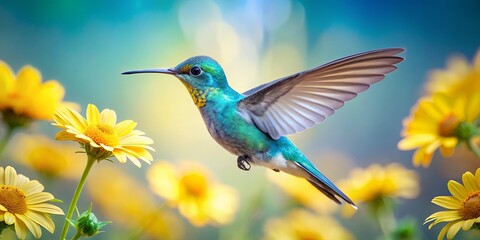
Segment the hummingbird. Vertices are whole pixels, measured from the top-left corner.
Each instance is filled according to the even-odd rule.
[[[322,65],[269,82],[242,93],[236,91],[230,87],[223,69],[217,61],[207,56],[194,56],[171,68],[156,68],[123,72],[122,74],[157,73],[172,75],[179,79],[185,86],[199,110],[209,133],[218,144],[237,157],[237,167],[248,172],[252,164],[269,168],[277,172],[281,171],[305,179],[330,199],[339,204],[347,203],[356,209],[357,208],[351,199],[339,189],[323,174],[312,163],[286,136],[310,128],[323,121],[348,101],[367,89],[373,84],[384,79],[385,75],[397,69],[396,64],[404,60],[399,54],[403,52],[404,48],[386,48],[360,53],[335,60]]]

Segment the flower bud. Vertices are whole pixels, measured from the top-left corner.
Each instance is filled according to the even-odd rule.
[[[101,233],[100,229],[106,225],[110,224],[112,222],[99,222],[92,210],[92,205],[90,205],[90,208],[86,211],[79,215],[78,219],[76,221],[72,221],[71,223],[77,230],[77,235],[79,235],[85,237],[89,237],[99,234],[97,233]]]

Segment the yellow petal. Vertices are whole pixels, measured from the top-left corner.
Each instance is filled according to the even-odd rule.
[[[475,179],[477,183],[478,186],[480,186],[480,168],[478,168],[475,173]]]
[[[139,160],[135,157],[129,157],[129,158],[134,165],[139,168],[141,168],[141,164]]]
[[[149,163],[149,161],[153,161],[153,159],[151,155],[145,150],[143,146],[139,147],[129,146],[125,146],[127,147],[123,147],[122,149],[127,155],[135,158],[139,158],[143,160],[145,160],[145,162]]]
[[[468,192],[476,192],[480,190],[480,188],[476,181],[475,177],[471,172],[467,172],[462,175],[462,180],[465,187]]]
[[[14,222],[15,224],[15,218],[14,214],[9,212],[5,212],[4,215],[5,223],[9,225],[13,224]]]
[[[464,186],[457,182],[453,180],[450,180],[448,183],[448,190],[451,192],[452,196],[461,201],[465,200],[468,196],[468,193]]]
[[[30,179],[26,177],[25,176],[20,174],[21,175],[17,175],[17,182],[16,186],[20,188],[21,188],[30,181]]]
[[[4,211],[4,212],[8,211],[4,206],[0,204],[0,211]],[[2,216],[2,218],[3,218],[3,215],[0,214],[0,216]],[[0,221],[2,221],[4,220],[2,219]]]
[[[477,94],[472,94],[470,95],[466,106],[465,107],[465,120],[468,122],[472,122],[479,117],[480,113],[480,108],[478,107],[480,104],[480,93],[475,93]],[[479,71],[480,73],[480,68]]]
[[[67,130],[63,130],[59,132],[55,135],[55,139],[61,141],[67,141],[69,140],[76,141],[77,139],[74,134],[72,134],[66,131]]]
[[[431,224],[434,225],[440,222],[449,222],[461,219],[461,217],[458,213],[458,210],[448,210],[446,211],[442,211],[431,214],[426,220],[426,222],[435,221]]]
[[[454,152],[454,149],[456,148],[448,148],[444,146],[440,146],[440,151],[442,155],[442,156],[446,157],[450,157]]]
[[[451,209],[458,209],[461,203],[459,200],[451,196],[437,196],[439,197],[435,197],[432,201],[432,203],[436,204],[444,208]]]
[[[146,145],[153,144],[153,140],[147,137],[143,136],[136,136],[128,135],[131,137],[125,137],[121,139],[120,140],[120,144],[123,145]]]
[[[29,205],[29,209],[40,212],[52,214],[63,215],[63,210],[62,210],[58,207],[51,204],[43,203],[42,204],[38,204],[30,206]]]
[[[100,114],[98,109],[95,105],[91,104],[88,104],[87,109],[87,121],[88,125],[97,125],[100,121]]]
[[[60,107],[62,108],[58,108],[54,114],[54,120],[57,124],[63,126],[65,129],[67,126],[71,126],[76,129],[83,132],[85,128],[87,125],[87,121],[77,112],[67,107]]]
[[[15,230],[16,234],[19,239],[25,239],[27,235],[27,228],[23,222],[19,221],[15,224]]]
[[[424,146],[424,145],[429,143],[435,140],[436,138],[437,137],[431,134],[417,134],[415,135],[409,136],[403,139],[398,143],[397,147],[401,150],[409,150]]]
[[[127,159],[125,155],[124,155],[122,151],[121,151],[114,149],[114,151],[112,152],[117,160],[121,163],[126,163]]]
[[[22,185],[22,189],[26,196],[29,196],[36,193],[41,192],[44,190],[44,186],[37,181],[38,180],[33,180],[27,183],[23,186]]]
[[[470,220],[465,220],[465,221],[462,226],[462,230],[466,231],[470,230],[474,223],[475,223],[475,219],[468,219]]]
[[[5,185],[16,186],[17,182],[17,173],[15,169],[9,166],[8,165],[5,169]]]
[[[458,143],[458,139],[455,137],[450,137],[442,139],[442,146],[445,146],[447,148],[452,148],[456,147],[457,143]]]
[[[439,139],[436,140],[428,144],[425,148],[425,153],[428,154],[432,155],[437,148],[438,150],[438,148],[441,144],[441,140]]]
[[[21,223],[22,221],[34,236],[36,238],[40,238],[42,234],[41,230],[38,224],[35,224],[34,222],[20,214],[18,214],[17,217],[20,221],[17,221],[17,223],[21,221]]]
[[[112,152],[114,149],[115,148],[101,143],[100,142],[100,146],[107,151]]]
[[[116,133],[119,138],[121,138],[126,135],[133,131],[137,125],[137,123],[131,120],[126,120],[117,124],[114,128]]]
[[[52,233],[54,232],[55,228],[54,222],[52,220],[47,214],[42,214],[31,211],[30,211],[25,214],[25,216],[26,216],[33,221],[38,224],[45,228],[48,231]]]
[[[465,120],[466,111],[468,102],[466,96],[458,96],[456,97],[451,99],[452,103],[451,112],[456,116],[458,120]]]
[[[36,92],[41,83],[41,76],[38,70],[35,68],[31,66],[27,65],[20,70],[17,76],[16,87],[18,92],[20,92],[23,94],[27,95],[27,96]]]
[[[0,185],[4,185],[5,183],[5,178],[4,171],[5,171],[3,167],[0,167]]]
[[[458,232],[462,226],[463,225],[463,221],[460,221],[456,222],[450,226],[449,230],[447,232],[447,239],[453,239],[453,238]]]
[[[446,115],[450,113],[452,108],[451,105],[452,101],[447,95],[438,93],[434,93],[436,94],[433,94],[432,98],[435,106],[441,114],[442,116],[442,118]]]
[[[437,240],[443,240],[445,235],[446,235],[447,232],[450,228],[455,222],[451,222],[449,223],[443,227],[438,236]]]
[[[179,185],[180,177],[177,168],[173,165],[165,161],[160,161],[150,167],[147,172],[147,179],[150,185],[153,192],[169,201],[177,202],[180,197],[180,190]]]
[[[418,106],[418,112],[425,112],[425,114],[429,116],[432,120],[431,122],[437,122],[441,120],[442,119],[444,115],[440,112],[430,100],[429,100],[420,101],[420,102]]]
[[[52,119],[55,111],[60,105],[64,95],[64,90],[63,86],[56,81],[50,80],[41,85],[37,92],[35,96],[30,98],[31,100],[29,106],[26,110],[29,115],[39,119]]]
[[[101,146],[96,143],[95,141],[91,140],[89,142],[91,146],[96,148],[100,148]],[[77,138],[81,136],[76,136]]]
[[[33,194],[27,196],[26,201],[28,205],[31,205],[40,203],[49,201],[55,198],[54,197],[52,194],[51,194],[47,192],[41,192]]]
[[[430,164],[432,158],[432,154],[427,154],[425,151],[425,147],[421,148],[416,151],[415,152],[413,158],[413,165],[417,167],[421,165],[424,167],[428,167]]]
[[[103,109],[100,115],[100,121],[103,123],[105,123],[111,126],[115,126],[116,125],[117,117],[115,111],[108,109]]]
[[[15,83],[15,76],[14,76],[12,71],[8,64],[0,60],[0,97],[7,95],[5,94],[13,90]]]

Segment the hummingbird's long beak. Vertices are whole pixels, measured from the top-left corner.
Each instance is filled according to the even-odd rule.
[[[122,74],[131,74],[148,73],[158,73],[167,74],[176,75],[177,73],[174,69],[170,68],[171,69],[151,69],[135,70],[123,72]]]

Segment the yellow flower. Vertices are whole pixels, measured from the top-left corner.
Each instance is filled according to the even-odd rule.
[[[15,231],[18,238],[25,239],[27,235],[27,229],[37,238],[41,237],[42,233],[40,225],[53,234],[55,226],[49,214],[64,214],[62,210],[56,206],[46,203],[54,199],[53,195],[47,192],[43,192],[44,188],[42,184],[35,180],[31,180],[23,175],[17,173],[14,168],[7,166],[6,168],[0,167],[0,221],[4,221],[8,225],[14,224]]]
[[[153,159],[148,150],[154,151],[153,147],[147,146],[154,142],[149,138],[144,136],[144,133],[138,130],[134,130],[137,123],[131,120],[126,120],[117,124],[117,119],[115,111],[109,109],[105,109],[100,113],[97,107],[90,103],[87,107],[87,119],[83,118],[80,114],[67,107],[58,109],[54,115],[54,121],[53,125],[63,129],[55,135],[57,140],[70,140],[79,142],[86,151],[88,155],[93,155],[98,161],[109,157],[114,156],[122,163],[125,163],[129,158],[137,167],[141,166],[139,159],[144,161],[149,164]]]
[[[337,205],[323,194],[305,179],[281,172],[275,172],[267,169],[267,177],[274,183],[280,187],[283,191],[289,195],[294,199],[305,206],[315,210],[320,213],[325,214],[331,213],[337,209]]]
[[[268,220],[264,228],[265,234],[264,239],[267,240],[315,240],[336,239],[349,240],[354,239],[353,235],[344,228],[333,218],[313,214],[304,210],[292,210],[286,217],[278,219],[272,219]]]
[[[469,96],[460,96],[454,97],[439,93],[420,99],[408,118],[403,121],[404,127],[402,133],[403,138],[398,144],[399,150],[410,150],[418,148],[414,154],[413,159],[413,163],[416,167],[421,165],[425,167],[429,166],[433,154],[438,147],[443,156],[450,156],[460,140],[467,140],[462,138],[469,138],[468,134],[457,131],[462,123],[473,124],[475,120],[480,115],[480,92]]]
[[[75,153],[78,149],[78,145],[71,143],[58,143],[43,135],[33,135],[20,133],[15,136],[12,143],[12,157],[16,162],[29,167],[42,174],[48,177],[60,177],[72,179],[76,179],[80,177],[84,163],[82,156]]]
[[[415,171],[409,170],[400,165],[395,163],[392,163],[385,166],[381,166],[377,164],[373,164],[365,169],[354,169],[350,174],[349,178],[339,182],[338,185],[353,201],[359,204],[362,203],[373,203],[384,198],[388,198],[395,199],[400,198],[411,199],[417,197],[419,193],[419,179],[418,175]],[[345,214],[350,215],[351,213],[346,209]]]
[[[178,206],[180,213],[188,219],[193,225],[202,226],[208,223],[219,224],[224,224],[230,222],[233,218],[238,206],[238,197],[235,190],[227,186],[212,181],[209,177],[205,169],[199,166],[193,166],[193,163],[188,163],[190,166],[184,166],[180,169],[167,162],[163,161],[152,166],[148,171],[147,178],[154,193],[166,199],[172,206]]]
[[[430,78],[426,85],[426,89],[428,93],[432,93],[441,92],[452,96],[457,95],[468,95],[476,93],[480,91],[480,48],[476,55],[472,65],[471,66],[464,57],[458,56],[450,59],[446,70],[436,70],[431,73]]]
[[[12,114],[30,119],[36,119],[47,120],[51,119],[54,112],[57,108],[66,104],[74,105],[70,103],[61,102],[64,96],[64,88],[60,83],[54,80],[50,80],[42,83],[42,78],[40,72],[32,66],[26,66],[21,69],[16,77],[8,65],[4,62],[0,60],[0,111],[4,116],[4,118]]]
[[[460,228],[466,231],[470,230],[473,227],[477,229],[480,225],[480,169],[477,170],[474,176],[471,172],[464,173],[462,177],[463,185],[455,181],[451,180],[448,183],[448,188],[452,196],[441,196],[435,197],[432,201],[432,203],[449,210],[437,212],[429,216],[425,221],[425,223],[432,222],[429,227],[430,230],[435,225],[441,222],[448,222],[439,233],[438,240],[442,240],[446,234],[447,239],[452,239],[459,232]]]
[[[140,232],[154,239],[181,239],[183,234],[183,226],[180,219],[155,201],[153,194],[136,179],[116,168],[104,165],[99,171],[92,172],[88,185],[88,191],[98,209],[104,214],[107,219],[111,220],[116,224],[122,225],[123,228],[127,228],[129,232]],[[115,181],[109,181],[109,179],[115,179]],[[104,177],[108,176],[108,179]]]

